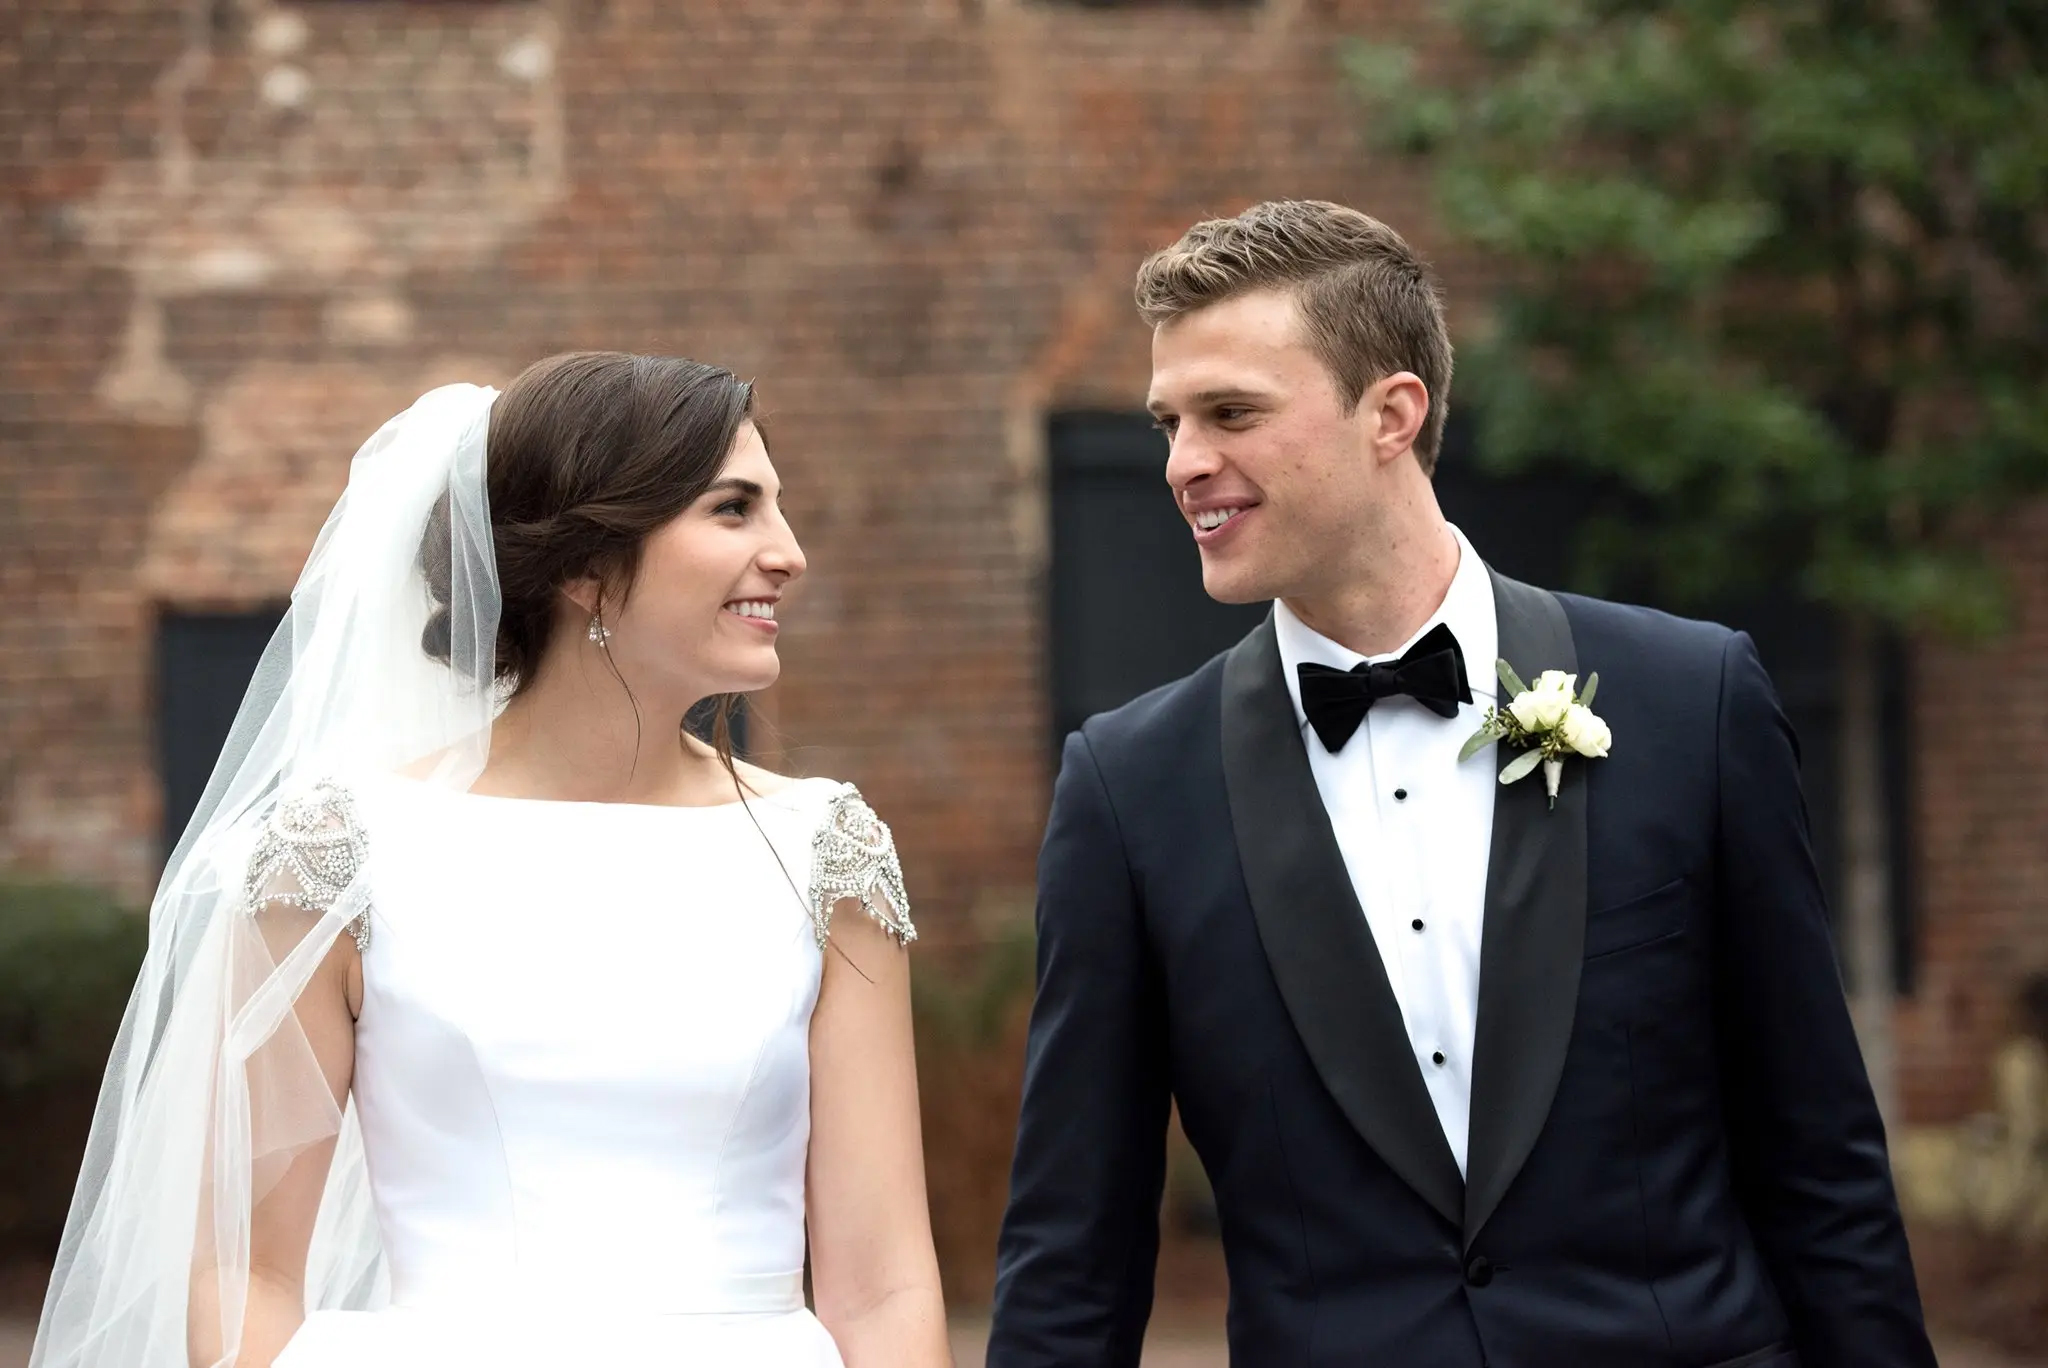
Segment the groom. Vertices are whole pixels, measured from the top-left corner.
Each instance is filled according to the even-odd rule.
[[[990,1368],[1133,1368],[1150,1311],[1169,1104],[1213,1179],[1230,1281],[1229,1346],[1237,1368],[1932,1368],[1881,1128],[1841,995],[1788,727],[1750,639],[1722,628],[1530,587],[1494,574],[1440,513],[1431,484],[1453,363],[1439,295],[1426,267],[1391,228],[1335,204],[1281,201],[1196,226],[1139,271],[1138,306],[1155,331],[1150,407],[1172,443],[1166,476],[1218,600],[1275,602],[1264,625],[1194,674],[1091,721],[1067,740],[1040,865],[1039,975],[1011,1197],[1001,1241]],[[1542,768],[1510,785],[1495,776],[1521,752],[1508,740],[1460,756],[1490,706],[1511,704],[1496,658],[1531,682],[1545,669],[1599,677],[1609,754],[1565,758],[1553,805]]]

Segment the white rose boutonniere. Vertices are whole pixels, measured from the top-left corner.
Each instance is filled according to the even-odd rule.
[[[1587,758],[1603,758],[1609,753],[1612,739],[1611,732],[1604,720],[1582,704],[1575,702],[1568,709],[1564,717],[1557,725],[1557,730],[1565,745],[1578,754]]]
[[[1613,740],[1608,724],[1590,709],[1600,683],[1597,673],[1588,676],[1584,689],[1578,690],[1576,675],[1554,670],[1543,671],[1533,688],[1524,683],[1505,659],[1497,661],[1497,673],[1510,698],[1506,707],[1489,708],[1478,731],[1467,741],[1459,756],[1462,762],[1497,740],[1525,749],[1506,765],[1498,776],[1504,785],[1522,779],[1542,765],[1550,804],[1554,807],[1566,757],[1574,754],[1591,760],[1608,756]]]
[[[1509,705],[1511,713],[1524,730],[1531,733],[1543,732],[1559,726],[1574,703],[1576,677],[1556,670],[1542,672],[1533,688],[1518,690]]]

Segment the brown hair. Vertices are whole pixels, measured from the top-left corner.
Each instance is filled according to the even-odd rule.
[[[1413,446],[1425,472],[1434,472],[1447,414],[1453,359],[1441,292],[1426,262],[1389,226],[1359,211],[1328,202],[1283,200],[1258,204],[1232,219],[1210,219],[1195,224],[1175,244],[1148,257],[1138,270],[1135,294],[1140,317],[1151,327],[1254,290],[1291,287],[1297,297],[1310,344],[1331,372],[1346,403],[1354,408],[1369,385],[1399,371],[1411,371],[1424,382],[1430,408]]]
[[[610,352],[574,352],[539,360],[514,379],[492,406],[487,439],[487,493],[501,606],[495,653],[495,676],[517,692],[535,673],[556,631],[559,591],[577,579],[595,577],[600,581],[599,616],[608,594],[622,602],[630,594],[646,537],[687,509],[718,477],[742,426],[753,419],[753,388],[727,370],[686,359]],[[450,661],[450,530],[445,499],[429,520],[419,560],[436,603],[421,640],[428,657]],[[732,766],[731,720],[739,695],[718,697],[712,744],[729,770]]]

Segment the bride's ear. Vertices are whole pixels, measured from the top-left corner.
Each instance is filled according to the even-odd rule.
[[[594,576],[584,576],[563,585],[560,592],[583,616],[595,616],[604,597],[602,580]]]

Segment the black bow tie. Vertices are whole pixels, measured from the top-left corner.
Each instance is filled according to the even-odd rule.
[[[1461,649],[1448,624],[1438,623],[1397,660],[1383,663],[1362,663],[1348,671],[1316,663],[1301,663],[1298,668],[1303,709],[1310,724],[1329,752],[1336,753],[1346,745],[1377,700],[1406,694],[1443,718],[1456,718],[1460,703],[1472,701]]]

